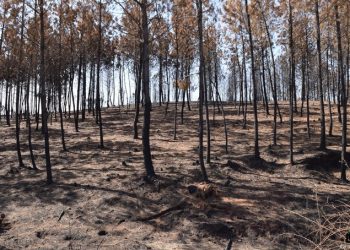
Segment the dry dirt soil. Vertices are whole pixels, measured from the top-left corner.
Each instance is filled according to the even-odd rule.
[[[284,123],[278,123],[278,146],[272,146],[272,115],[267,116],[262,107],[259,111],[259,125],[261,160],[253,158],[253,113],[249,106],[247,129],[242,129],[242,116],[237,113],[238,107],[225,104],[228,133],[228,153],[225,152],[225,141],[222,115],[216,111],[215,122],[211,122],[212,163],[206,165],[210,183],[202,184],[198,161],[198,125],[197,106],[193,102],[191,111],[185,108],[183,125],[178,122],[177,140],[173,140],[173,128],[174,106],[170,105],[170,112],[165,116],[164,107],[154,105],[152,113],[151,140],[154,167],[159,179],[155,184],[146,183],[143,178],[144,174],[141,139],[134,140],[132,134],[134,113],[133,109],[110,108],[103,111],[105,149],[99,149],[99,130],[90,114],[85,122],[80,122],[80,132],[75,132],[73,118],[65,122],[67,153],[61,150],[59,123],[53,118],[50,128],[51,155],[54,184],[46,185],[43,140],[39,131],[33,131],[33,140],[38,171],[25,168],[18,169],[15,145],[15,126],[8,127],[1,121],[0,136],[0,213],[6,216],[0,223],[0,249],[225,249],[231,239],[233,249],[306,249],[316,247],[307,240],[318,240],[312,231],[317,231],[317,222],[321,217],[320,212],[324,206],[348,202],[350,198],[350,186],[339,181],[340,124],[333,106],[334,130],[332,136],[327,136],[327,152],[317,151],[320,130],[318,103],[312,103],[311,114],[311,139],[307,137],[306,116],[296,115],[294,127],[295,137],[295,166],[288,165],[288,152],[289,128],[287,103],[280,104]],[[30,167],[26,128],[23,122],[21,138],[23,155],[26,166]],[[213,120],[213,107],[209,117]],[[327,116],[327,135],[329,121]]]

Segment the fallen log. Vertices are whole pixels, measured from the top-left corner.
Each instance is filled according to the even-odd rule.
[[[169,213],[173,211],[180,210],[184,209],[187,204],[187,203],[184,199],[177,204],[176,205],[161,211],[158,213],[145,217],[141,217],[136,219],[138,221],[143,221],[143,222],[152,220],[160,217]]]
[[[58,221],[59,222],[65,214],[65,211],[63,210],[60,215]]]

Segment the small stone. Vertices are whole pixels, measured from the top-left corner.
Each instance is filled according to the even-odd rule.
[[[101,220],[97,220],[96,219],[95,224],[103,224],[103,221]]]
[[[194,185],[190,185],[189,187],[188,185],[188,190],[190,194],[192,194],[196,192],[197,192],[198,188]]]
[[[64,240],[68,241],[71,240],[72,240],[72,236],[70,235],[66,235],[64,238]]]
[[[104,236],[108,234],[105,230],[100,230],[98,233],[99,236]]]
[[[37,239],[38,238],[42,238],[43,236],[43,232],[37,231],[36,234]]]

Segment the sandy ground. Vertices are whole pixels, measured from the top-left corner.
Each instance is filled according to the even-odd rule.
[[[288,164],[288,107],[286,103],[281,106],[285,121],[278,125],[278,146],[272,147],[272,115],[267,116],[262,108],[259,112],[260,148],[262,161],[252,158],[253,148],[253,123],[251,106],[249,110],[247,129],[242,129],[242,116],[237,116],[237,107],[226,105],[225,110],[228,122],[229,142],[228,154],[225,153],[224,130],[222,116],[216,112],[215,122],[211,123],[212,131],[212,161],[207,167],[212,193],[206,197],[190,194],[188,187],[192,185],[200,185],[201,177],[197,160],[198,135],[197,110],[196,104],[192,104],[192,112],[185,109],[184,124],[178,124],[178,139],[173,141],[173,105],[167,117],[163,107],[154,106],[152,113],[152,123],[151,140],[154,166],[159,179],[159,185],[150,185],[143,181],[144,172],[141,141],[132,139],[133,110],[113,108],[103,111],[105,149],[98,149],[99,137],[98,129],[92,116],[80,125],[80,131],[75,133],[73,119],[65,122],[67,152],[61,151],[59,123],[54,120],[50,126],[52,167],[55,184],[47,186],[45,180],[43,142],[40,132],[33,131],[36,162],[40,170],[18,169],[15,147],[15,126],[7,127],[1,120],[0,135],[0,212],[6,216],[0,224],[0,249],[226,249],[229,239],[233,240],[233,249],[303,249],[312,247],[301,237],[312,238],[309,232],[313,230],[314,225],[301,216],[317,221],[319,208],[325,205],[340,202],[348,202],[350,197],[350,187],[339,182],[339,161],[340,129],[334,106],[334,136],[327,136],[327,152],[317,152],[319,137],[318,106],[315,102],[312,107],[311,128],[311,139],[307,138],[306,117],[295,116],[295,155],[296,163],[293,167]],[[21,140],[25,165],[30,166],[25,125],[23,122]],[[141,219],[178,205],[181,200],[181,206],[156,218],[145,221]],[[209,117],[213,118],[213,108]]]

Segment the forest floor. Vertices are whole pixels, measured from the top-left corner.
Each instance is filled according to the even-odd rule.
[[[320,130],[318,103],[311,103],[311,139],[307,137],[306,116],[295,115],[295,165],[289,165],[288,142],[289,138],[288,103],[282,104],[283,124],[278,123],[278,146],[272,147],[272,115],[267,117],[262,107],[259,111],[259,127],[261,160],[255,160],[252,155],[254,151],[253,114],[249,106],[247,129],[242,129],[242,116],[237,116],[237,107],[225,105],[229,142],[228,153],[225,153],[225,140],[222,116],[216,112],[215,123],[211,124],[212,161],[207,167],[210,184],[202,184],[198,161],[198,120],[196,103],[192,103],[192,111],[185,109],[183,125],[178,121],[177,140],[173,140],[174,106],[170,105],[170,112],[165,116],[164,108],[154,105],[152,113],[151,140],[154,167],[159,179],[159,185],[145,184],[141,140],[133,139],[133,110],[110,108],[103,111],[105,149],[99,149],[99,131],[91,115],[85,122],[80,122],[80,132],[75,132],[73,119],[65,123],[67,152],[62,152],[59,124],[54,118],[49,128],[50,134],[52,168],[55,184],[48,186],[45,181],[44,147],[40,132],[33,130],[36,161],[40,170],[18,169],[15,142],[15,126],[7,127],[1,120],[0,137],[0,212],[6,216],[0,224],[0,249],[184,249],[224,249],[232,238],[232,249],[302,249],[314,247],[303,237],[313,239],[311,231],[318,227],[309,220],[318,220],[323,207],[350,201],[350,186],[339,181],[339,167],[341,136],[335,106],[333,111],[334,125],[333,136],[327,136],[327,152],[317,151]],[[26,165],[30,166],[26,130],[23,122],[21,136],[23,155]],[[201,192],[206,187],[213,191],[207,195],[200,192],[189,193],[194,184]],[[149,217],[168,208],[172,209],[153,219]],[[142,117],[140,118],[140,133],[142,126]],[[214,118],[212,108],[210,118]],[[327,118],[327,135],[329,122]]]

